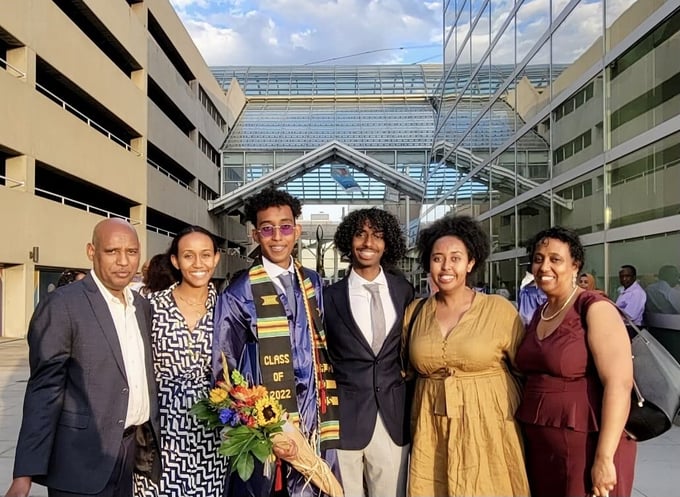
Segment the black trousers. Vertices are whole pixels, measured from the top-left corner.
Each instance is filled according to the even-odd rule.
[[[122,438],[119,453],[110,478],[103,490],[95,494],[88,494],[74,493],[56,489],[48,488],[48,497],[133,497],[133,474],[136,450],[137,446],[134,428]]]

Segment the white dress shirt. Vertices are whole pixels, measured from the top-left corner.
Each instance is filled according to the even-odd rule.
[[[136,425],[141,425],[150,419],[150,405],[145,358],[145,349],[135,312],[134,297],[129,287],[124,288],[125,304],[111,293],[98,278],[92,270],[91,275],[104,298],[111,314],[118,337],[127,379],[129,394],[125,424],[125,428]]]
[[[278,265],[270,261],[264,257],[262,257],[263,265],[264,268],[269,277],[277,288],[281,294],[285,294],[285,289],[279,278],[280,275],[288,273],[291,273],[294,282],[297,282],[297,279],[295,275],[295,267],[291,256],[289,267],[285,269]]]
[[[372,342],[373,336],[370,311],[371,293],[362,285],[374,283],[379,284],[379,291],[382,303],[385,320],[386,337],[388,335],[396,322],[397,318],[395,307],[390,296],[385,275],[381,267],[377,277],[372,281],[368,281],[353,271],[351,271],[348,277],[349,301],[352,314],[356,323],[370,345]]]

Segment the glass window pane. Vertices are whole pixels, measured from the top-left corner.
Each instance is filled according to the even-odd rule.
[[[543,195],[530,200],[517,206],[518,222],[519,233],[518,240],[518,246],[525,247],[527,240],[543,229],[547,228],[551,225],[550,218],[550,204],[549,195]]]
[[[680,133],[676,133],[666,138],[645,147],[609,164],[606,168],[610,193],[607,199],[607,203],[610,214],[610,227],[616,227],[678,214],[680,210],[680,198],[678,187],[680,180]]]
[[[607,70],[610,99],[610,117],[611,143],[613,147],[650,129],[680,113],[680,65],[668,62],[677,59],[678,46],[677,42],[680,31],[680,11],[678,11],[615,61]]]
[[[592,233],[604,229],[604,192],[600,185],[602,175],[602,171],[596,171],[580,177],[573,181],[555,189],[553,193],[553,203],[555,215],[555,221],[557,225],[569,226],[580,234]]]

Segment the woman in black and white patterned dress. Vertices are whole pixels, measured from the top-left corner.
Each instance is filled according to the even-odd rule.
[[[210,282],[219,259],[216,243],[208,231],[196,226],[191,226],[181,231],[172,242],[168,255],[175,269],[178,282],[167,289],[150,295],[152,311],[152,343],[155,374],[159,387],[159,401],[161,420],[161,453],[163,469],[160,485],[156,485],[148,479],[135,475],[135,495],[141,497],[213,497],[222,495],[227,468],[226,459],[217,453],[218,432],[205,429],[189,412],[194,403],[207,393],[211,379],[211,354],[213,331],[213,310],[216,299],[216,290]]]

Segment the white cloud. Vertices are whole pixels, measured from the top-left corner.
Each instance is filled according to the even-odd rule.
[[[441,60],[441,2],[423,2],[411,0],[171,0],[194,40],[209,65],[304,64],[322,60],[337,58],[337,64],[359,64],[414,62],[435,56],[434,62]],[[363,52],[371,53],[349,58],[343,57]],[[403,46],[402,50],[384,50]]]

